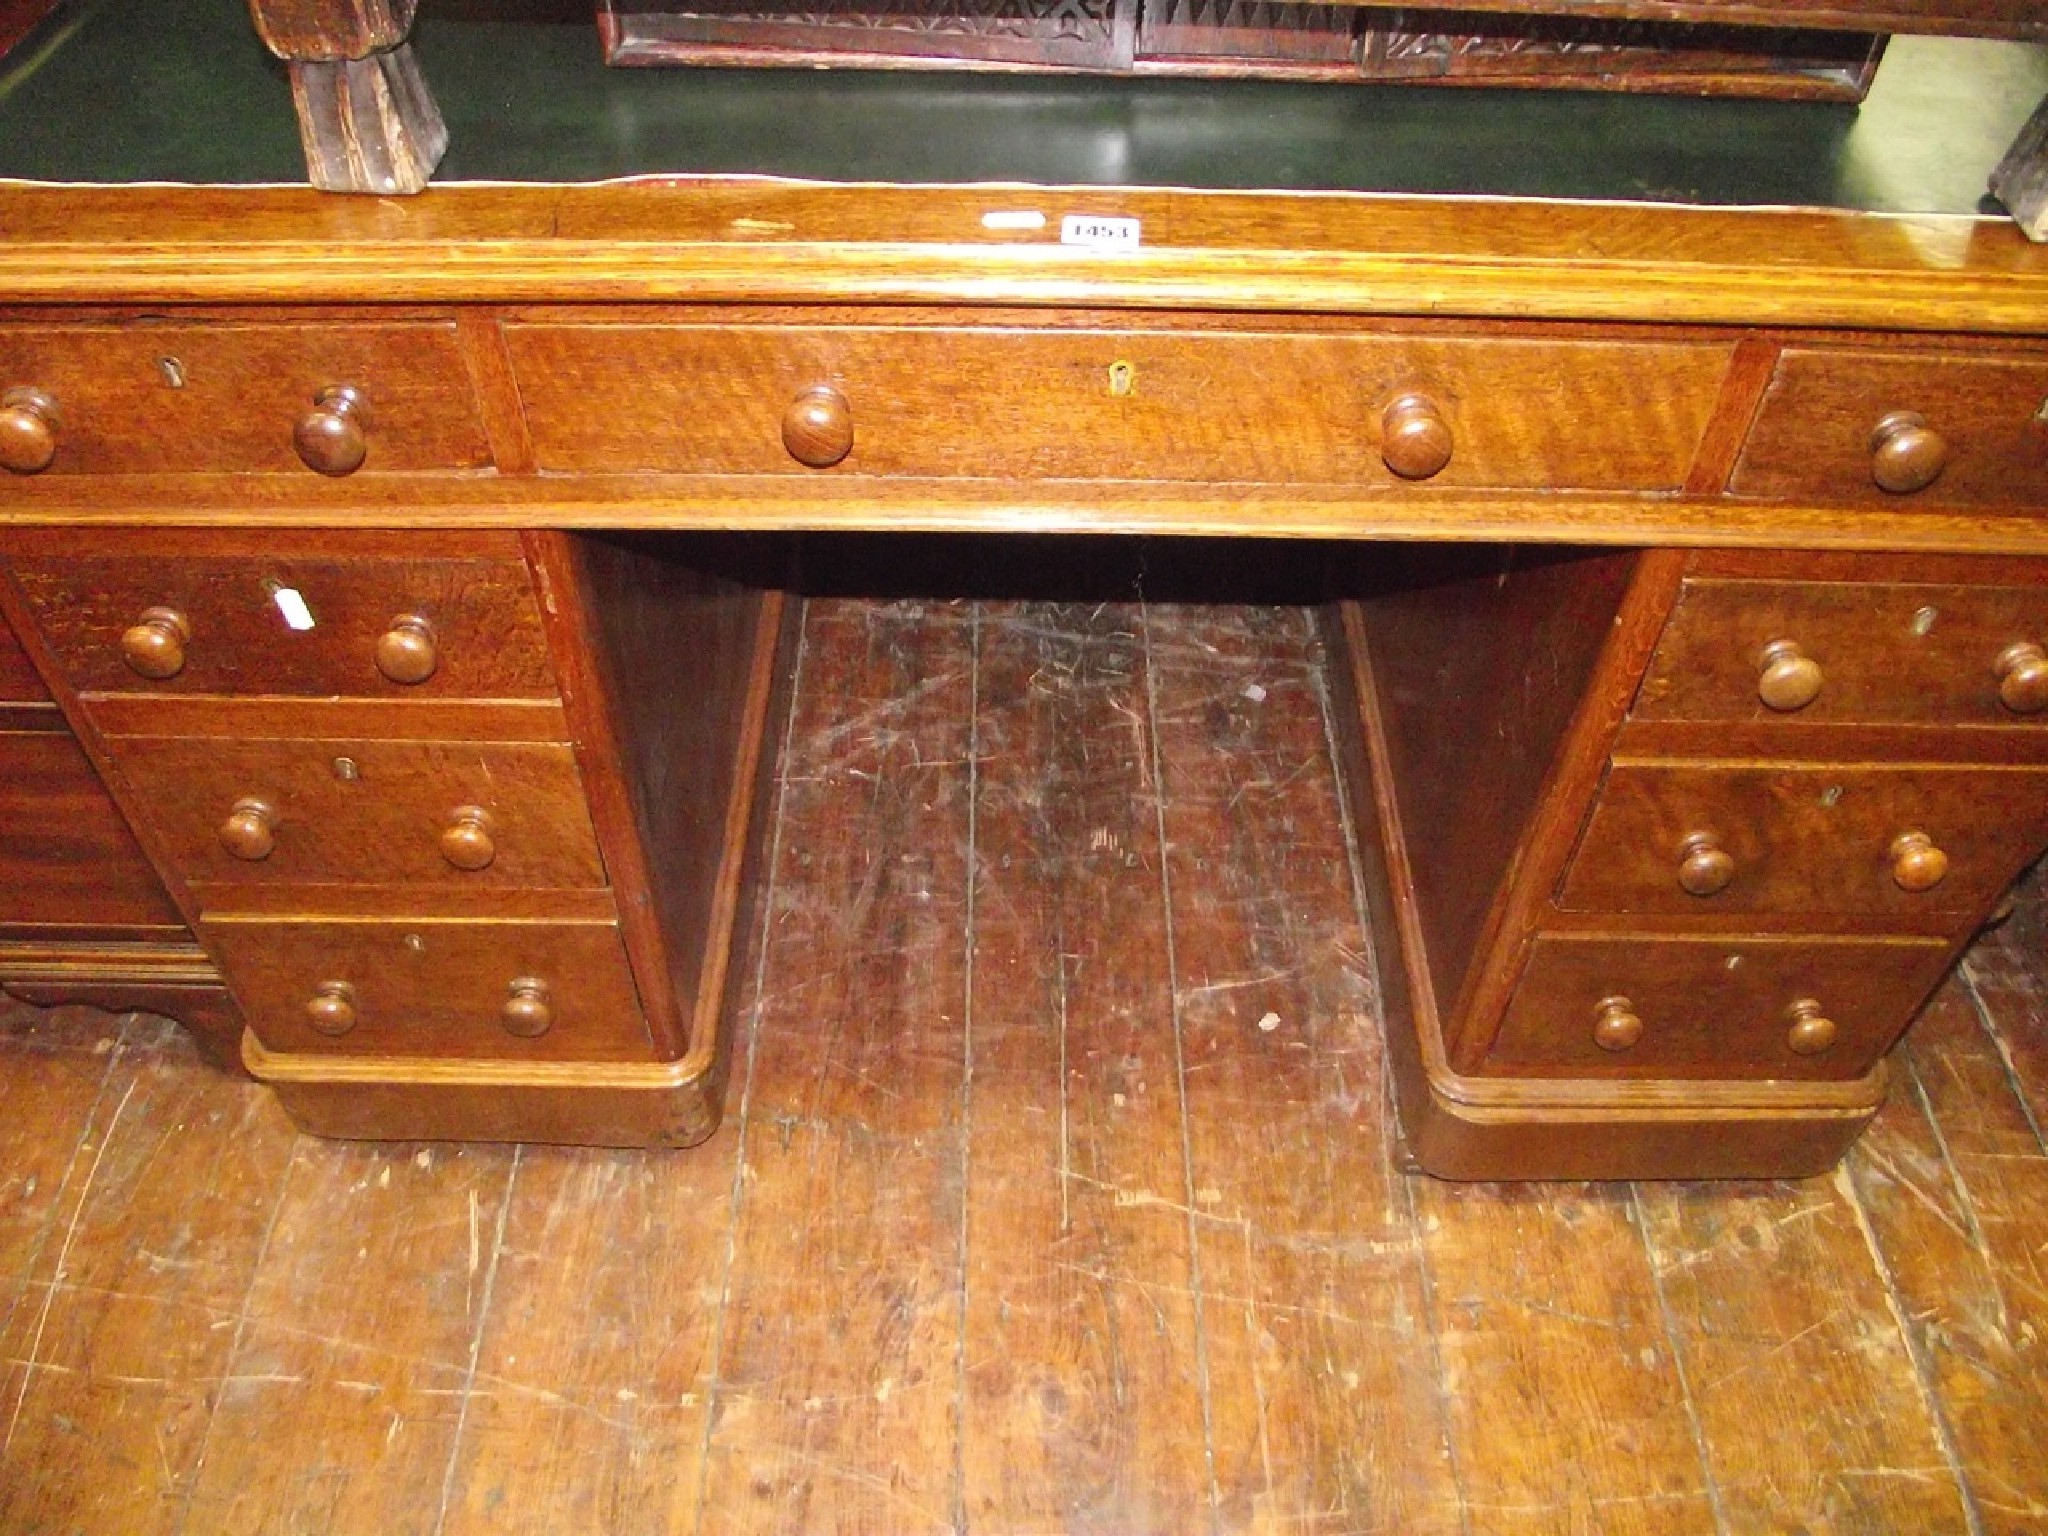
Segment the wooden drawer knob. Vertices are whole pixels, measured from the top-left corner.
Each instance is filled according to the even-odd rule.
[[[524,1038],[533,1038],[542,1035],[552,1026],[553,1018],[548,986],[544,980],[529,977],[516,979],[509,984],[507,997],[501,1009],[501,1022],[507,1033]]]
[[[1807,998],[1794,1001],[1790,1010],[1792,1020],[1786,1039],[1787,1047],[1797,1055],[1811,1056],[1823,1053],[1834,1043],[1838,1033],[1836,1024],[1822,1014],[1821,1004],[1816,999]]]
[[[1795,641],[1777,640],[1766,645],[1761,654],[1757,692],[1762,702],[1773,711],[1792,712],[1805,708],[1820,694],[1825,676],[1819,664],[1805,654]]]
[[[370,420],[368,403],[361,391],[351,385],[325,387],[315,398],[313,408],[300,418],[293,431],[294,445],[302,461],[316,472],[335,478],[356,472],[366,458]]]
[[[326,981],[319,984],[305,1006],[309,1024],[317,1032],[330,1037],[345,1035],[356,1026],[357,1020],[355,990],[346,981]]]
[[[1682,888],[1691,895],[1705,897],[1717,894],[1729,885],[1735,873],[1735,861],[1712,832],[1698,832],[1688,836],[1682,844],[1678,880]]]
[[[2048,655],[2038,643],[2020,642],[2007,647],[1994,661],[1994,670],[1999,680],[1999,696],[2002,704],[2014,713],[2033,714],[2048,708]]]
[[[123,657],[130,669],[147,679],[160,680],[176,676],[186,665],[186,650],[192,636],[190,624],[180,611],[166,607],[150,607],[141,614],[136,623],[124,632],[121,643]]]
[[[1929,890],[1942,882],[1948,872],[1949,858],[1923,831],[1914,830],[1900,834],[1890,845],[1889,853],[1893,881],[1903,890],[1916,893]]]
[[[231,855],[244,861],[259,862],[269,857],[275,846],[276,810],[271,804],[257,797],[244,797],[235,801],[228,816],[217,831],[220,842]]]
[[[848,457],[854,442],[854,426],[850,406],[845,397],[833,387],[821,385],[805,390],[793,400],[782,416],[782,438],[789,455],[807,466],[822,469],[832,467]]]
[[[1909,494],[1926,488],[1940,476],[1948,458],[1948,446],[1940,434],[1926,424],[1925,418],[1912,411],[1895,411],[1884,416],[1873,429],[1870,439],[1873,481],[1882,489],[1893,494]]]
[[[1382,417],[1381,454],[1386,465],[1395,475],[1412,480],[1431,479],[1448,465],[1454,448],[1450,427],[1433,401],[1424,395],[1411,393],[1398,398],[1386,407]]]
[[[421,684],[432,677],[438,666],[438,651],[434,630],[428,620],[418,615],[400,615],[391,620],[390,625],[375,644],[375,663],[379,672],[391,682],[407,686]]]
[[[0,465],[10,472],[24,475],[38,473],[52,463],[58,443],[59,414],[55,397],[34,387],[16,386],[0,394]]]
[[[439,838],[440,851],[447,863],[460,870],[475,871],[488,867],[495,858],[495,844],[492,832],[492,818],[482,806],[468,805],[456,808]]]
[[[1593,1037],[1597,1046],[1609,1052],[1627,1051],[1639,1041],[1644,1031],[1643,1021],[1633,1010],[1631,1000],[1624,996],[1611,996],[1597,1003]]]

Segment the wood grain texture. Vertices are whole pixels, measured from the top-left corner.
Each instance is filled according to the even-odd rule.
[[[784,979],[761,997],[757,1046],[743,1087],[745,1166],[711,1411],[703,1504],[731,1531],[942,1530],[956,1522],[958,1462],[968,863],[970,858],[972,635],[966,610],[954,607],[883,609],[814,605],[790,750],[803,764],[786,785],[767,967]]]
[[[296,918],[224,914],[205,919],[200,929],[258,1038],[275,1050],[397,1056],[437,1056],[525,1061],[648,1061],[654,1054],[614,917],[585,921],[477,920],[387,915],[371,918],[321,918],[305,914],[303,902]],[[554,1023],[530,1039],[507,1031],[500,1016],[514,983],[528,978],[543,983]],[[320,988],[337,981],[352,989],[355,1024],[337,1039],[314,1031],[306,1006]]]
[[[2008,1069],[1965,983],[1956,980],[1937,995],[1907,1051],[1908,1079],[1848,1161],[1847,1174],[1895,1292],[1907,1332],[1940,1411],[1940,1424],[1960,1469],[1971,1510],[1982,1530],[2019,1531],[2048,1514],[2048,1486],[2038,1457],[2023,1465],[2010,1461],[2012,1447],[2044,1421],[2042,1241],[2039,1200],[2030,1191],[2048,1162],[2037,1123],[2014,1092]]]
[[[1735,495],[1786,499],[1941,504],[2021,500],[2037,503],[2048,490],[2048,423],[2038,414],[2048,399],[2048,358],[2024,355],[1995,360],[1931,351],[1862,351],[1788,347],[1781,358],[1729,487]],[[1946,442],[1946,464],[1931,486],[1902,496],[1881,489],[1872,478],[1872,432],[1882,418],[1894,411],[1916,412]]]
[[[1138,878],[1103,848],[1059,864],[1060,894],[1034,883],[1032,771],[1008,755],[1025,720],[1056,721],[1051,696],[972,690],[961,610],[817,605],[777,876],[760,971],[755,1117],[690,1155],[527,1152],[474,1154],[293,1143],[249,1288],[228,1314],[114,1298],[232,1293],[208,1256],[157,1245],[185,1207],[246,1233],[250,1127],[212,1112],[245,1100],[147,1024],[0,1002],[0,1391],[34,1383],[13,1434],[36,1458],[4,1463],[0,1498],[88,1529],[410,1531],[714,1535],[773,1523],[748,1474],[809,1470],[813,1511],[859,1529],[906,1529],[905,1472],[948,1476],[953,1386],[900,1420],[905,1359],[959,1361],[959,1304],[890,1308],[931,1294],[932,1241],[976,1176],[1038,1170],[975,1193],[961,1271],[1021,1285],[1042,1267],[1051,1174],[1049,1033],[989,958],[1019,930],[991,927],[976,953],[974,1080],[951,1134],[968,1148],[968,1185],[927,1177],[932,1139],[883,1140],[932,1101],[888,1096],[930,1076],[962,1086],[970,1057],[955,1009],[903,1008],[857,1060],[810,1007],[885,934],[965,946],[967,762],[979,718],[976,930],[1012,911],[1098,910]],[[1184,1033],[1191,1046],[1187,1127],[1198,1211],[1247,1214],[1263,1235],[1239,1288],[1240,1230],[1198,1217],[1213,1424],[1267,1424],[1272,1470],[1226,1434],[1215,1515],[1206,1482],[1131,1488],[1127,1506],[1192,1507],[1196,1531],[1424,1529],[1446,1474],[1424,1429],[1397,1440],[1393,1382],[1429,1382],[1449,1429],[1450,1525],[1490,1530],[2030,1530],[2048,1506],[2035,1299],[2048,1164],[2033,1130],[2048,1094],[2041,886],[1968,961],[1969,992],[1947,993],[1909,1046],[1918,1071],[1840,1179],[1773,1185],[1458,1190],[1392,1165],[1368,1104],[1379,993],[1363,998],[1347,949],[1352,900],[1315,871],[1333,807],[1301,728],[1303,647],[1288,616],[982,604],[981,627],[1028,654],[1125,655],[1150,632]],[[939,1529],[1077,1531],[1103,1484],[1033,1464]],[[1296,1004],[1326,999],[1376,1015],[1360,1048],[1335,1057],[1294,1050]],[[873,1147],[869,1184],[897,1240],[876,1245],[859,1202],[828,1212],[800,1176],[814,1150],[821,1182]],[[875,647],[938,679],[906,717],[843,685]],[[807,1232],[809,1265],[736,1311],[746,1280],[722,1283],[735,1201],[753,1224],[731,1256],[769,1263]],[[868,850],[932,853],[842,937]],[[1080,1366],[1013,1313],[1008,1375],[1072,1382]],[[1410,1261],[1422,1296],[1416,1332],[1378,1326],[1362,1367],[1338,1351],[1402,1295]],[[1118,1057],[1068,1059],[1075,1096],[1130,1095]],[[53,1348],[98,1331],[121,1370],[67,1377]],[[700,1501],[704,1424],[711,1431],[740,1495]],[[1084,773],[1110,738],[1065,736],[1044,765]],[[1129,1279],[1158,1294],[1189,1284],[1184,1253]],[[79,1279],[23,1310],[17,1280],[59,1268]],[[1303,1510],[1295,1490],[1370,1489],[1378,1502]],[[893,972],[880,961],[842,1017],[863,1023]],[[1032,1422],[961,1421],[968,1434],[1027,1440]],[[1412,1198],[1416,1252],[1372,1251],[1360,1239],[1397,1241]],[[1125,999],[1161,1017],[1175,1001],[1159,980]],[[721,1388],[721,1361],[753,1370],[745,1403]],[[835,1094],[768,1100],[804,1071]],[[873,779],[878,737],[909,782]],[[836,1119],[836,1141],[797,1121],[816,1104]],[[988,868],[1006,805],[1012,865]],[[175,1490],[161,1514],[125,1501],[156,1486]],[[911,1000],[965,994],[959,971]],[[202,1374],[215,1331],[241,1341]]]
[[[236,319],[165,321],[151,317],[150,323],[0,325],[0,375],[11,384],[32,383],[59,402],[58,451],[44,474],[127,474],[171,470],[311,475],[293,448],[293,428],[324,388],[352,384],[368,401],[370,449],[359,474],[391,470],[472,470],[489,465],[489,453],[450,322],[282,324]]]
[[[498,1260],[502,1223],[518,1160],[513,1149],[393,1144],[371,1147],[298,1140],[270,1226],[267,1253],[233,1327],[231,1355],[189,1493],[186,1530],[317,1527],[331,1532],[427,1533],[437,1526]],[[269,1439],[282,1423],[307,1437],[303,1455],[278,1458]]]
[[[23,554],[12,565],[20,588],[73,686],[83,693],[166,694],[179,697],[233,695],[342,696],[390,700],[551,698],[557,690],[537,609],[523,563],[434,558],[423,548],[401,559],[347,559],[347,542],[329,535],[302,545],[272,537],[268,551],[244,554],[232,542],[214,554],[98,538],[71,546],[75,554],[50,560]],[[187,619],[191,634],[182,667],[169,679],[148,679],[131,670],[122,651],[122,636],[151,607],[173,608]],[[433,629],[438,664],[429,678],[411,685],[392,682],[376,667],[377,642],[398,617],[424,617]],[[292,628],[275,600],[278,587],[298,591],[313,619],[312,628]]]
[[[81,748],[68,733],[0,731],[0,781],[7,789],[0,797],[0,931],[17,925],[88,924],[181,927],[182,920]]]
[[[386,742],[345,738],[301,740],[109,735],[108,746],[187,882],[226,885],[411,884],[411,908],[420,912],[453,909],[478,890],[506,888],[599,889],[607,884],[574,755],[567,745],[547,743]],[[249,797],[270,807],[272,849],[258,860],[236,856],[224,845],[220,830],[237,803]],[[464,806],[485,811],[493,855],[482,868],[457,867],[445,857],[440,840]],[[320,910],[319,895],[302,890],[303,910]],[[214,891],[215,898],[232,905],[232,892]]]
[[[1981,917],[2048,840],[2048,775],[2031,769],[1878,767],[1859,763],[1735,764],[1709,758],[1645,760],[1615,757],[1556,897],[1561,907],[1612,913],[1753,914],[1796,926],[1835,914],[1878,916],[1896,931],[1950,932]],[[1690,894],[1676,878],[1686,837],[1710,831],[1735,863],[1726,888],[1706,896]],[[1949,859],[1948,873],[1930,889],[1906,890],[1896,879],[1891,847],[1900,834],[1922,829]]]
[[[1001,1530],[1202,1530],[1214,1519],[1202,1290],[1192,1231],[1206,1213],[1192,1205],[1184,1143],[1182,1059],[1171,990],[1170,939],[1144,634],[1133,608],[1027,606],[988,613],[977,628],[972,976],[959,1522]]]
[[[45,1250],[23,1302],[40,1307],[21,1389],[6,1402],[7,1432],[0,1456],[0,1522],[11,1526],[171,1532],[182,1526],[218,1395],[228,1374],[237,1320],[259,1263],[296,1137],[277,1105],[258,1087],[197,1068],[183,1033],[157,1020],[135,1020],[123,1028],[79,1156],[85,1161],[61,1247]],[[76,1481],[64,1472],[81,1446],[129,1475]]]
[[[1421,393],[1441,410],[1456,447],[1433,485],[1676,489],[1693,459],[1727,361],[1727,348],[1705,341],[1510,338],[1425,329],[1264,334],[1252,329],[1136,329],[1112,316],[1077,316],[1061,326],[859,326],[796,313],[769,327],[737,315],[679,313],[669,324],[534,320],[504,327],[540,464],[547,471],[807,472],[784,448],[780,416],[802,391],[829,384],[851,405],[853,445],[835,475],[1390,483],[1379,418],[1395,398]]]
[[[1473,1527],[1502,1533],[1581,1529],[1653,1532],[1718,1527],[1714,1485],[1702,1460],[1691,1393],[1678,1365],[1626,1186],[1454,1185],[1422,1180],[1412,1186],[1433,1295],[1433,1316],[1460,1488]]]
[[[1961,1531],[1970,1529],[1962,1493],[1910,1350],[1900,1334],[1884,1275],[1874,1266],[1857,1203],[1841,1179],[1794,1184],[1644,1185],[1637,1188],[1637,1217],[1655,1275],[1672,1349],[1685,1381],[1722,1528],[1740,1530],[1804,1525],[1815,1529]],[[1802,1384],[1796,1394],[1783,1388],[1789,1378]]]
[[[1647,308],[1662,320],[2038,334],[2048,256],[2004,220],[1887,217],[1835,212],[1500,200],[1475,220],[1465,199],[1334,194],[1285,197],[1111,188],[1075,190],[1060,211],[1139,218],[1145,246],[1112,259],[1059,247],[1055,235],[988,231],[981,216],[1018,206],[1013,190],[976,187],[826,187],[685,178],[638,184],[443,187],[425,201],[322,198],[302,189],[0,187],[0,287],[18,302],[210,301],[840,301],[1121,304],[1235,310],[1638,320]]]
[[[1822,560],[1803,561],[1799,580],[1739,579],[1703,571],[1685,581],[1631,713],[1632,719],[1796,722],[1801,727],[1830,724],[1917,724],[2038,729],[2044,722],[2001,705],[1994,662],[2006,648],[2048,628],[2048,573],[2036,562],[2012,560],[1935,567],[1921,580],[1911,564],[1860,574],[1853,564],[1833,576]],[[1824,670],[1821,691],[1796,717],[1780,716],[1763,705],[1757,691],[1761,651],[1780,638],[1792,640]]]
[[[1374,1028],[1373,946],[1345,899],[1351,879],[1327,730],[1321,649],[1302,610],[1150,608],[1145,619],[1173,942],[1175,1012],[1182,1038],[1193,1216],[1201,1280],[1219,1522],[1223,1530],[1458,1530],[1464,1521],[1435,1361],[1424,1264],[1404,1176],[1382,1039]]]

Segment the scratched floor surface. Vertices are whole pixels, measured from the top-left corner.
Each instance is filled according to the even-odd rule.
[[[694,1154],[330,1144],[296,1136],[261,1091],[211,1075],[160,1021],[8,1005],[0,1042],[0,1531],[69,1533],[1092,1532],[2018,1532],[2048,1525],[2048,924],[2036,899],[1976,950],[1915,1031],[1891,1106],[1839,1174],[1794,1185],[1453,1187],[1402,1172],[1392,1148],[1369,936],[1360,929],[1329,750],[1321,659],[1299,609],[816,601],[809,611],[762,934],[755,936],[726,1126]]]

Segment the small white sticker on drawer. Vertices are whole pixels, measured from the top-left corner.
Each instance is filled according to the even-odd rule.
[[[1060,238],[1063,245],[1080,246],[1102,250],[1137,250],[1141,244],[1141,220],[1134,218],[1091,215],[1067,215],[1062,217]]]
[[[315,627],[315,621],[308,604],[297,589],[279,585],[272,590],[273,599],[287,626],[294,631],[309,631]]]

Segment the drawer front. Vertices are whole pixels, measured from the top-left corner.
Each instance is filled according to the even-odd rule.
[[[66,732],[0,732],[0,931],[17,924],[81,926],[114,925],[183,927],[183,922],[75,739]]]
[[[13,632],[4,619],[0,619],[0,703],[20,703],[45,704],[49,702],[49,694]]]
[[[294,557],[288,547],[275,558],[125,555],[16,560],[15,575],[51,647],[79,692],[402,699],[553,698],[556,685],[526,566],[517,560]]]
[[[1483,1070],[1490,1073],[1625,1078],[1846,1079],[1862,1075],[1889,1047],[1947,968],[1952,948],[1939,940],[1835,941],[1823,939],[1588,937],[1539,935]],[[1827,1044],[1814,1051],[1825,1020]],[[1602,1008],[1616,998],[1625,1006]]]
[[[606,883],[572,748],[561,744],[112,737],[108,744],[124,777],[135,787],[178,869],[210,910],[233,908],[235,888],[256,884],[408,884],[459,892],[492,888],[595,889]]]
[[[616,926],[609,924],[414,921],[206,921],[201,928],[250,1024],[270,1050],[348,1055],[410,1055],[480,1059],[648,1060],[652,1051]],[[547,1027],[538,1035],[516,1033],[504,1023],[516,984],[537,981],[544,990]],[[530,1001],[518,1016],[521,1029],[534,1024]],[[315,1028],[316,1011],[327,1027]]]
[[[1812,720],[1816,722],[2039,727],[2048,723],[2048,587],[1776,582],[1698,578],[1686,580],[1631,712],[1636,718],[1683,720]],[[1799,704],[1800,690],[1778,695],[1781,708],[1765,703],[1766,671],[1794,654],[1814,667],[1810,700]]]
[[[1988,357],[1972,353],[1882,352],[1792,348],[1783,353],[1731,480],[1730,491],[1743,496],[1894,504],[2037,505],[2048,499],[2048,357]],[[1880,486],[1879,476],[1906,477],[1896,490]],[[1879,431],[1898,412],[1917,419]],[[1932,481],[1917,489],[1905,488],[1937,466]]]
[[[1718,345],[1359,334],[1252,334],[1123,329],[1073,330],[764,325],[592,325],[517,323],[505,328],[540,465],[548,470],[814,474],[784,441],[785,415],[805,392],[827,386],[844,402],[851,446],[832,473],[905,476],[1349,483],[1395,482],[1381,455],[1385,411],[1403,395],[1425,396],[1449,433],[1450,457],[1428,485],[1666,489],[1682,483],[1708,419],[1728,354]]]
[[[323,391],[344,385],[359,391],[364,452],[358,473],[477,469],[489,464],[488,448],[452,322],[363,324],[134,323],[0,326],[0,390],[34,389],[48,400],[52,451],[42,475],[188,472],[313,474],[295,448],[295,433]],[[0,474],[0,498],[12,476]]]
[[[1638,913],[1877,916],[1949,926],[1985,911],[2048,839],[2048,769],[1882,768],[1782,764],[1731,766],[1661,762],[1613,764],[1557,897],[1565,910]]]

